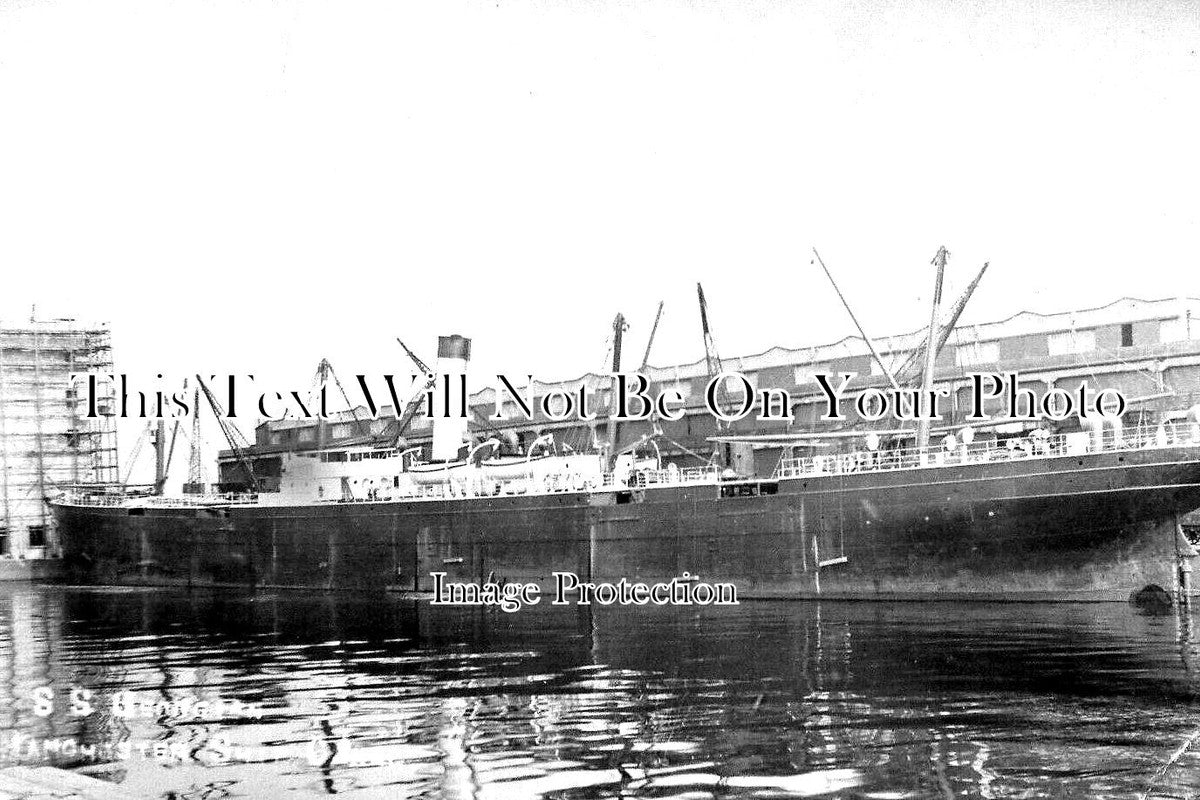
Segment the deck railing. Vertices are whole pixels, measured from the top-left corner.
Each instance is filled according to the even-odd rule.
[[[638,488],[646,486],[703,484],[717,482],[720,472],[716,466],[702,466],[704,467],[674,469],[638,470],[626,479],[610,473],[604,473],[601,485],[605,489],[618,488]]]
[[[152,495],[129,495],[117,493],[100,493],[71,489],[63,493],[59,498],[59,502],[70,505],[80,505],[100,507],[199,507],[230,505],[252,505],[257,503],[259,498],[258,494],[230,493],[199,495],[187,495],[180,497],[171,497]]]
[[[1062,434],[1036,433],[1003,439],[989,439],[964,443],[955,439],[951,444],[940,442],[921,449],[914,447],[897,449],[889,448],[807,456],[784,456],[779,463],[775,477],[786,478],[810,475],[858,473],[1002,461],[1055,457],[1093,453],[1187,446],[1200,448],[1200,425],[1179,423],[1166,425],[1122,428],[1105,427],[1101,430]]]
[[[715,467],[706,466],[697,468],[637,470],[626,476],[610,473],[588,476],[570,473],[552,474],[538,478],[522,478],[507,480],[495,480],[469,475],[460,479],[414,487],[411,491],[400,490],[381,493],[379,500],[424,499],[457,499],[467,497],[487,497],[509,495],[544,494],[558,494],[588,491],[629,489],[650,486],[712,484],[718,482],[719,470]],[[341,499],[329,502],[346,502]]]

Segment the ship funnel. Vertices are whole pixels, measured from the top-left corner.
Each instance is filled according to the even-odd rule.
[[[459,389],[470,357],[471,340],[459,335],[439,336],[436,374],[444,392],[449,392],[449,397],[443,399],[443,407],[434,411],[433,418],[432,458],[436,461],[456,461],[467,438],[468,409],[460,407]]]

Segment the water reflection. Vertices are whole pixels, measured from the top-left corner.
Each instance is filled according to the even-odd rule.
[[[0,757],[7,763],[52,763],[120,781],[127,790],[148,797],[262,797],[333,794],[361,797],[672,797],[755,796],[926,797],[1189,796],[1200,790],[1196,753],[1198,642],[1194,624],[1169,616],[1139,616],[1123,605],[1030,605],[763,603],[709,609],[529,607],[516,614],[437,608],[401,598],[214,594],[167,591],[89,591],[25,587],[0,590],[0,694],[4,694]]]

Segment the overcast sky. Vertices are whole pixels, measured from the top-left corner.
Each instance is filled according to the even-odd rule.
[[[343,375],[409,371],[395,335],[431,359],[437,333],[472,335],[477,369],[555,379],[601,370],[614,313],[630,317],[627,364],[639,360],[658,299],[667,303],[652,362],[666,364],[702,357],[694,283],[703,280],[722,355],[836,340],[853,330],[809,250],[817,246],[873,335],[924,325],[937,246],[950,249],[951,297],[986,259],[993,264],[967,315],[976,320],[1102,304],[1121,296],[1196,296],[1200,225],[1200,4],[1193,2],[803,2],[353,2],[0,0],[0,319],[67,316],[111,321],[119,368],[132,374],[253,371],[270,383],[306,386],[319,358],[328,356]]]

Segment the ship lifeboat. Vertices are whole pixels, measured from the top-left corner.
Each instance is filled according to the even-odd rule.
[[[424,463],[411,465],[406,473],[416,485],[429,485],[444,484],[450,481],[464,479],[470,475],[470,463],[466,461],[456,461],[458,462]]]
[[[499,457],[485,460],[481,463],[482,475],[487,479],[497,481],[509,481],[527,479],[531,478],[544,464],[551,457],[547,454],[530,458],[522,456]]]

